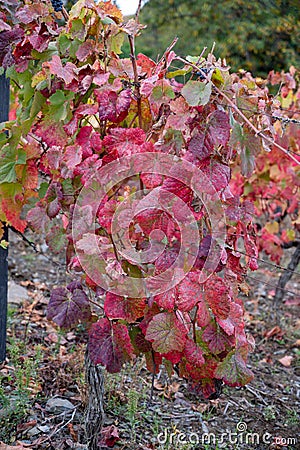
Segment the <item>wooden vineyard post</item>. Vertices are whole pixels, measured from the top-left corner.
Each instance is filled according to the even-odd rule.
[[[7,260],[8,254],[8,249],[0,245],[0,363],[4,361],[6,356],[6,335],[7,313],[7,302],[8,284],[7,286],[8,278],[8,264]],[[8,120],[9,108],[9,81],[4,74],[0,76],[0,123]],[[3,224],[4,229],[4,233],[1,240],[8,241],[8,228]]]

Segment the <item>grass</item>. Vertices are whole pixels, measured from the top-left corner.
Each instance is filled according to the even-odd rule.
[[[8,364],[0,371],[0,440],[5,440],[8,442],[12,442],[16,426],[27,414],[30,408],[33,399],[39,392],[39,386],[38,367],[42,358],[42,348],[38,345],[30,348],[30,354],[24,341],[13,336],[8,339],[7,352]],[[14,315],[14,309],[9,308],[8,313],[8,325],[11,325]]]

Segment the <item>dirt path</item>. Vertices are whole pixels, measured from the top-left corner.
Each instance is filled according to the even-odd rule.
[[[102,448],[129,449],[247,449],[300,449],[299,431],[300,427],[300,328],[299,305],[295,296],[289,294],[279,312],[279,321],[275,324],[272,298],[275,282],[274,273],[265,269],[256,273],[255,277],[261,280],[245,300],[247,315],[247,329],[255,337],[256,349],[249,364],[255,375],[254,381],[244,388],[224,388],[219,399],[207,401],[189,387],[186,382],[175,374],[170,381],[163,370],[156,379],[153,400],[149,403],[151,379],[140,359],[129,365],[122,373],[115,375],[106,375],[106,420]],[[37,246],[45,254],[37,254],[16,236],[12,236],[9,261],[11,279],[26,288],[29,297],[18,308],[9,312],[9,329],[8,362],[0,371],[0,441],[12,445],[18,441],[19,449],[40,449],[59,450],[84,448],[83,413],[85,396],[83,358],[86,340],[86,331],[80,326],[69,332],[61,332],[45,319],[45,314],[50,288],[65,283],[66,274],[59,258],[50,254],[45,246]],[[293,279],[285,289],[295,292],[299,291],[297,280]],[[11,449],[0,445],[0,449]]]

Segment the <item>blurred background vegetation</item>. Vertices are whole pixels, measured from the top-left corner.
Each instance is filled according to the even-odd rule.
[[[287,71],[292,64],[300,69],[300,0],[180,0],[144,0],[140,16],[140,22],[148,26],[137,40],[136,47],[138,52],[142,52],[156,60],[170,44],[176,35],[179,39],[175,48],[176,53],[182,56],[190,55],[195,56],[199,55],[205,46],[210,50],[214,42],[216,43],[214,53],[217,57],[226,58],[227,63],[231,66],[233,71],[240,69],[250,70],[255,76],[266,76],[271,69],[278,71],[283,70]],[[129,47],[126,42],[123,49],[125,56],[129,56]],[[75,0],[67,0],[68,9]],[[112,1],[117,4],[117,0]]]
[[[175,49],[176,53],[182,55],[199,55],[204,47],[211,49],[213,42],[217,42],[214,53],[218,57],[225,58],[234,71],[241,68],[252,71],[255,76],[266,76],[270,70],[287,70],[292,64],[300,68],[300,0],[223,0],[219,1],[195,0],[149,0],[141,10],[140,21],[148,26],[137,41],[137,49],[141,51],[154,59],[170,44],[176,35],[179,39]]]

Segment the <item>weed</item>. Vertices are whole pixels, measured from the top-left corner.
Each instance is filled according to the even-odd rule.
[[[269,421],[272,420],[276,419],[276,410],[275,406],[271,405],[264,408],[263,413],[265,420]]]
[[[138,406],[140,397],[140,393],[133,389],[130,389],[127,395],[128,402],[127,405],[126,417],[129,421],[132,433],[132,436],[133,442],[136,442],[136,426],[138,423]]]
[[[286,419],[285,424],[291,426],[299,424],[299,417],[297,411],[293,409],[289,410],[288,410]]]
[[[0,374],[0,440],[12,439],[15,432],[15,424],[22,420],[26,415],[31,404],[32,398],[39,392],[39,385],[37,373],[38,366],[42,357],[42,352],[40,346],[36,346],[33,353],[29,356],[26,355],[26,345],[24,341],[15,339],[11,337],[7,349],[7,353],[10,368],[8,372]]]

